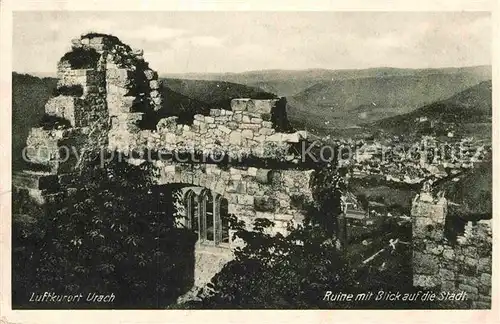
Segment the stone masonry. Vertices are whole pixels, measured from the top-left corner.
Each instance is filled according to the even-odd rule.
[[[290,147],[308,139],[305,130],[291,133],[282,132],[286,123],[286,101],[282,99],[264,100],[232,99],[231,110],[212,109],[209,115],[195,115],[192,124],[180,124],[175,116],[157,120],[156,129],[147,129],[140,124],[164,106],[157,73],[144,62],[142,50],[133,50],[113,36],[90,34],[72,41],[72,51],[63,57],[58,64],[58,88],[70,89],[50,99],[45,106],[46,115],[65,121],[66,126],[40,127],[32,129],[27,140],[27,158],[37,169],[14,174],[14,186],[28,191],[41,202],[64,196],[67,191],[66,184],[81,163],[85,163],[85,154],[103,149],[120,153],[131,163],[140,164],[148,157],[143,154],[153,152],[157,173],[155,181],[158,185],[185,184],[207,188],[228,200],[228,212],[245,221],[249,229],[256,218],[267,218],[275,223],[273,232],[286,234],[288,225],[300,222],[303,218],[302,211],[292,203],[297,199],[308,201],[313,200],[309,185],[314,172],[301,164],[299,157]],[[195,285],[201,287],[232,258],[232,245],[228,248],[199,246],[195,254]],[[178,153],[192,157],[187,160],[180,158],[163,158]],[[275,161],[273,168],[265,161]],[[81,90],[71,94],[72,88]],[[224,163],[219,163],[221,157],[225,158]],[[198,158],[209,157],[208,161]]]
[[[453,216],[448,214],[447,208],[448,202],[442,195],[434,196],[429,192],[424,191],[415,197],[412,205],[413,245],[413,286],[431,289],[435,289],[445,292],[456,292],[465,291],[467,295],[467,301],[465,306],[477,309],[491,309],[491,299],[492,247],[492,233],[491,220],[482,220],[474,223],[468,222],[464,234],[457,237],[455,242],[448,239],[444,236],[446,218]]]

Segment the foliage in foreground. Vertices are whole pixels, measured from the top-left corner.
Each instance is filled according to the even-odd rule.
[[[41,207],[29,201],[28,196],[22,192],[16,193],[13,198],[14,215],[13,236],[13,305],[26,305],[31,293],[48,291],[63,294],[113,293],[117,296],[114,305],[99,304],[91,307],[142,307],[160,307],[173,301],[191,282],[194,239],[192,235],[173,228],[174,219],[165,212],[170,207],[162,204],[161,192],[155,192],[149,176],[152,171],[151,165],[133,166],[125,162],[113,160],[102,167],[96,163],[88,166],[69,186],[74,188],[58,202]],[[47,307],[59,307],[53,304]]]

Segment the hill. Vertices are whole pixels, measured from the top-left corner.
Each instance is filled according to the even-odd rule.
[[[22,167],[22,158],[21,151],[25,144],[26,139],[30,129],[40,121],[44,113],[44,105],[51,95],[57,83],[57,79],[53,78],[40,78],[25,74],[19,74],[14,72],[12,75],[12,162],[13,168],[17,169]]]
[[[294,96],[317,83],[327,81],[337,81],[364,78],[398,76],[423,76],[435,74],[451,74],[468,75],[476,77],[482,80],[491,79],[491,66],[474,66],[472,67],[450,68],[428,69],[406,69],[385,67],[362,69],[342,69],[338,70],[322,69],[292,70],[268,70],[250,71],[238,73],[197,73],[175,74],[164,74],[166,78],[209,80],[224,81],[257,87],[280,96]]]
[[[169,78],[162,79],[163,86],[177,93],[202,103],[207,106],[219,108],[230,109],[230,101],[235,98],[244,98],[267,99],[277,98],[277,96],[272,93],[266,92],[258,88],[236,83],[221,81],[199,80],[174,79]]]
[[[450,131],[452,131],[463,136],[468,136],[473,135],[480,138],[491,138],[492,98],[492,85],[491,80],[482,82],[448,98],[422,107],[412,112],[405,114],[381,120],[367,126],[371,128],[381,129],[388,132],[398,134],[404,134],[411,130],[411,133],[418,134],[443,135]]]
[[[458,74],[434,74],[411,76],[388,76],[320,82],[289,99],[290,107],[289,117],[293,120],[307,120],[312,128],[316,128],[320,131],[330,131],[336,128],[346,128],[410,112],[425,105],[447,98],[484,80],[476,75],[456,73]]]

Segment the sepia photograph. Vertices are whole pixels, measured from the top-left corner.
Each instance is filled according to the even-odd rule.
[[[12,15],[12,107],[11,122],[11,213],[11,229],[10,300],[13,310],[120,310],[283,309],[292,310],[346,309],[355,310],[392,309],[490,310],[492,306],[492,185],[492,37],[493,19],[490,11],[122,11],[111,11],[14,11]]]

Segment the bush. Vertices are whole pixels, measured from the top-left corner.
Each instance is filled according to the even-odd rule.
[[[59,95],[66,96],[70,96],[79,97],[83,95],[83,87],[80,85],[71,85],[69,86],[64,86],[56,87],[53,91],[53,96],[61,96]]]
[[[96,68],[100,55],[95,49],[89,48],[74,48],[72,51],[68,52],[61,58],[61,62],[68,62],[73,69],[85,69]]]
[[[40,121],[38,126],[43,128],[44,130],[61,129],[71,128],[72,126],[70,121],[62,117],[46,114],[45,113]]]

